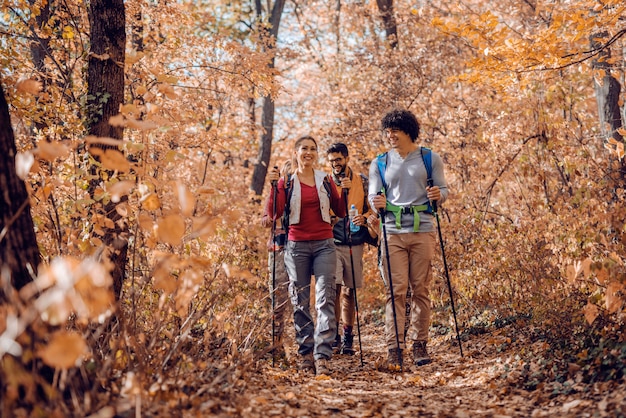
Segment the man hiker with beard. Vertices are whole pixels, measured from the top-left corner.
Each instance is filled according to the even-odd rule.
[[[363,288],[363,255],[364,245],[367,241],[372,239],[368,230],[367,217],[373,213],[369,208],[367,200],[368,181],[365,175],[354,172],[348,165],[350,159],[347,146],[343,143],[334,143],[327,151],[327,158],[332,170],[332,179],[338,187],[342,185],[350,187],[343,189],[343,200],[347,210],[354,207],[358,212],[357,216],[343,218],[333,217],[333,232],[337,255],[336,283],[337,287],[337,299],[335,305],[335,309],[337,325],[337,333],[334,345],[340,354],[355,355],[354,342],[354,328],[355,320],[356,292],[355,288]],[[339,323],[343,324],[343,340],[341,338]]]

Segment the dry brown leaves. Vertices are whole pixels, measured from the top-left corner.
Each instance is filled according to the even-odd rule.
[[[626,411],[626,386],[609,383],[592,386],[578,385],[574,394],[555,396],[553,388],[547,385],[534,391],[521,390],[516,378],[520,371],[506,369],[517,365],[516,356],[524,347],[523,343],[509,346],[504,350],[508,337],[488,334],[473,337],[463,343],[465,357],[460,357],[458,347],[448,336],[434,338],[430,347],[433,363],[417,368],[409,365],[402,374],[379,371],[379,365],[384,364],[384,349],[381,329],[366,326],[361,333],[365,364],[361,367],[359,354],[353,357],[336,355],[332,358],[333,373],[330,378],[302,374],[292,367],[285,370],[271,366],[271,359],[263,363],[257,372],[246,376],[246,385],[235,410],[223,411],[225,415],[239,415],[249,417],[281,416],[286,417],[309,417],[335,415],[349,417],[542,417],[615,416]],[[293,358],[296,349],[288,347]]]

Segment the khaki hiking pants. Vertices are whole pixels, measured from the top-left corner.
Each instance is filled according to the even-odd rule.
[[[355,319],[355,301],[353,288],[356,281],[356,288],[363,288],[363,260],[364,244],[352,245],[352,260],[350,256],[350,245],[336,245],[337,261],[336,279],[337,289],[337,299],[335,307],[336,320],[346,326],[354,327]],[[352,262],[354,265],[354,279],[352,276]]]
[[[405,233],[397,234],[387,234],[391,272],[391,280],[393,284],[394,300],[391,299],[384,241],[381,240],[383,276],[386,286],[385,328],[387,348],[397,348],[393,311],[394,304],[398,330],[398,334],[401,350],[406,348],[404,338],[405,332],[406,306],[407,291],[410,285],[412,291],[411,300],[411,316],[407,339],[414,341],[427,341],[431,314],[431,304],[429,294],[429,290],[432,277],[432,259],[434,255],[436,244],[436,231],[430,232]]]

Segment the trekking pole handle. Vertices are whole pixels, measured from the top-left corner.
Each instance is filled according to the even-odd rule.
[[[437,213],[437,201],[435,200],[431,201],[430,202],[431,205],[433,209],[434,214],[435,213]],[[427,185],[429,188],[434,186],[434,183],[432,178],[429,178],[427,181]]]
[[[272,187],[276,187],[277,185],[277,180],[272,180],[271,183]],[[276,170],[278,170],[278,166],[276,166],[272,167]]]
[[[381,217],[385,216],[386,210],[385,208],[381,208],[377,210],[379,211],[378,212]],[[380,191],[376,194],[378,195],[382,195],[383,194],[382,191]]]

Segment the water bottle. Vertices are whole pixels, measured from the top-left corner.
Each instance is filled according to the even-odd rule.
[[[353,203],[348,213],[350,221],[350,229],[351,233],[355,233],[359,231],[360,227],[354,224],[353,221],[354,217],[358,215],[358,211]]]

